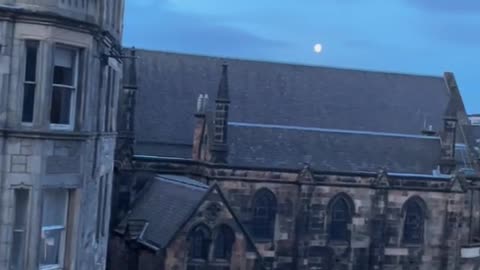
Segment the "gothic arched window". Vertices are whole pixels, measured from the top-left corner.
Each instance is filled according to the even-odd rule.
[[[252,232],[253,236],[258,239],[271,239],[273,238],[275,222],[277,204],[275,196],[272,192],[266,189],[261,189],[255,194],[253,202],[253,209]]]
[[[349,225],[351,225],[354,206],[350,199],[347,195],[341,194],[332,199],[330,203],[328,208],[329,214],[329,240],[333,241],[346,242],[350,241],[350,232]]]
[[[404,215],[403,238],[403,244],[422,244],[424,236],[424,227],[425,217],[424,204],[422,200],[418,198],[409,199],[404,205],[403,210]]]
[[[199,225],[192,229],[188,237],[189,242],[190,246],[189,251],[189,259],[194,260],[202,260],[207,261],[208,259],[211,240],[211,234],[209,228],[204,225]]]
[[[214,243],[214,257],[215,259],[226,260],[230,260],[232,253],[233,243],[234,245],[235,240],[235,236],[233,231],[229,226],[225,225],[220,225],[216,231],[216,235]]]

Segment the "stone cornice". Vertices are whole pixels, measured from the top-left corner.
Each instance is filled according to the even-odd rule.
[[[313,181],[305,181],[298,177],[302,170],[281,170],[277,168],[243,168],[227,165],[229,164],[214,164],[207,162],[184,159],[146,157],[140,158],[137,155],[134,159],[134,169],[141,171],[148,171],[160,173],[168,173],[183,174],[206,178],[210,181],[229,181],[254,182],[263,182],[292,185],[332,186],[377,189],[429,191],[431,192],[454,193],[462,193],[463,191],[452,189],[452,180],[451,176],[445,176],[385,173],[384,177],[388,184],[380,186],[373,184],[378,177],[378,173],[362,172],[354,172],[312,171]]]
[[[97,24],[85,21],[65,17],[56,13],[43,11],[31,11],[26,9],[16,8],[4,6],[0,6],[0,20],[6,20],[14,22],[19,22],[39,24],[48,25],[80,32],[90,33],[98,38],[107,39],[109,44],[110,43],[114,44],[115,50],[120,56],[121,47],[120,40],[118,40],[109,32],[104,30]]]
[[[9,137],[37,139],[52,140],[52,139],[59,140],[78,140],[82,141],[90,139],[97,137],[105,137],[116,138],[117,133],[106,133],[88,132],[84,132],[52,130],[47,131],[29,130],[2,129],[1,129],[0,127],[0,137]]]

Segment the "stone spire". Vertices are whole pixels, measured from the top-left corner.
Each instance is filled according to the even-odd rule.
[[[228,66],[227,64],[223,64],[222,67],[222,73],[216,100],[218,102],[229,103],[229,95],[228,76]]]

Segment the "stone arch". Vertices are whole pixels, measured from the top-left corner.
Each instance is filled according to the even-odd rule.
[[[258,239],[266,239],[270,240],[273,239],[275,223],[277,211],[277,199],[274,193],[270,190],[266,188],[261,188],[254,194],[252,204],[252,224],[251,231],[254,237]]]
[[[353,217],[355,213],[355,206],[353,201],[350,196],[344,193],[339,193],[332,198],[329,202],[327,206],[327,214],[328,238],[330,242],[345,242],[349,243],[351,236],[351,226]]]
[[[213,257],[217,260],[221,260],[230,261],[231,256],[234,243],[236,239],[235,235],[235,231],[229,225],[225,224],[219,224],[214,230],[214,244],[213,249],[214,247]]]
[[[425,221],[428,217],[428,209],[425,202],[418,196],[413,196],[406,201],[402,207],[403,228],[402,233],[402,244],[415,244],[419,245],[424,242],[425,226]]]

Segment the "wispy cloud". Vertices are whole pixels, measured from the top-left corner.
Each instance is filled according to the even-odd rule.
[[[158,3],[151,0],[142,0],[146,1],[126,11],[130,13],[128,18],[144,18],[140,20],[127,19],[125,34],[125,39],[127,44],[152,49],[161,49],[172,51],[205,54],[211,54],[236,57],[248,57],[249,54],[268,54],[276,49],[288,46],[288,42],[280,41],[259,36],[249,31],[232,26],[227,26],[223,22],[207,16],[201,16],[173,9],[166,0],[163,5],[158,5]],[[150,9],[145,9],[143,5],[149,5]],[[144,37],[148,34],[149,38]]]

